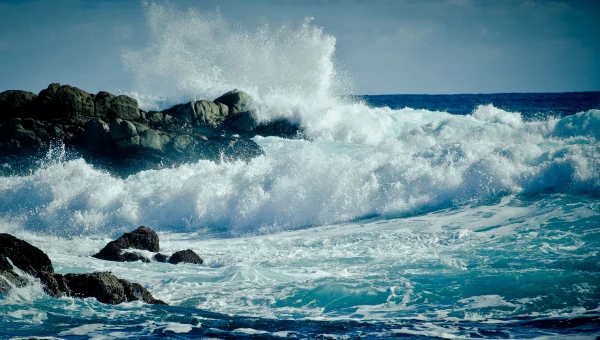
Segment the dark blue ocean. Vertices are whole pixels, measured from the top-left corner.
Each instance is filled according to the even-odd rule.
[[[116,276],[140,283],[157,298],[168,302],[170,306],[153,306],[135,302],[114,306],[102,304],[93,299],[49,298],[38,283],[0,295],[0,338],[102,339],[207,338],[230,339],[318,338],[323,339],[390,338],[414,339],[596,339],[600,334],[600,92],[579,93],[423,95],[384,95],[335,99],[317,116],[302,111],[299,119],[310,139],[255,138],[267,154],[248,162],[201,162],[116,178],[76,157],[65,157],[53,149],[45,163],[27,175],[0,177],[0,230],[24,239],[48,253],[58,273],[112,271]],[[159,232],[163,254],[190,247],[205,259],[204,265],[106,262],[90,257],[112,239],[143,224]]]

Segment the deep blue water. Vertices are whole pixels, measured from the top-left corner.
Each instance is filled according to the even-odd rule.
[[[445,94],[425,95],[402,94],[398,95],[371,95],[361,96],[372,106],[387,106],[393,109],[401,109],[405,107],[445,112],[463,115],[470,114],[479,105],[493,104],[497,108],[512,112],[520,112],[526,117],[541,118],[549,116],[562,117],[600,107],[600,92],[570,92],[566,93],[508,93],[486,94],[457,94],[449,95]]]

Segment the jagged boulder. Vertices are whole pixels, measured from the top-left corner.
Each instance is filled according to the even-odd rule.
[[[156,254],[155,254],[153,258],[155,261],[164,263],[168,261],[169,258],[170,257],[164,254],[158,253]]]
[[[159,239],[157,234],[152,230],[143,226],[129,233],[125,233],[116,240],[110,242],[99,252],[92,257],[104,260],[124,262],[140,261],[149,262],[147,258],[134,253],[128,252],[123,253],[123,250],[130,248],[155,252],[159,251]]]
[[[183,104],[176,105],[164,111],[163,114],[173,117],[179,124],[186,124],[192,127],[197,127],[211,129],[222,130],[222,126],[229,114],[229,108],[225,105],[221,103],[216,103],[205,100],[198,101],[193,101]],[[159,121],[159,117],[155,117],[153,121]]]
[[[131,121],[139,121],[141,117],[137,100],[133,98],[123,95],[116,96],[110,93],[101,90],[95,97],[95,118],[107,121],[118,118]]]
[[[53,269],[51,261],[47,255],[42,251],[26,242],[6,233],[2,233],[0,236],[0,257],[4,257],[10,259],[14,266],[29,274],[34,276],[40,272],[46,272],[53,273]]]
[[[228,126],[230,129],[235,131],[246,132],[254,130],[258,126],[256,115],[252,108],[253,108],[253,101],[249,95],[242,91],[236,89],[226,93],[213,101],[216,103],[220,103],[228,107],[228,114],[227,118],[228,122]]]
[[[109,125],[105,122],[99,119],[94,119],[89,121],[84,124],[84,131],[82,139],[83,147],[90,151],[95,152],[102,154],[108,154],[110,150],[111,145],[111,141],[109,135]]]
[[[0,121],[7,121],[16,117],[29,117],[33,115],[35,111],[35,102],[37,95],[31,92],[16,90],[8,90],[0,93]]]
[[[37,95],[24,91],[7,91],[0,93],[0,161],[11,164],[1,170],[11,175],[25,173],[37,164],[35,160],[44,157],[48,147],[62,143],[71,151],[75,151],[89,163],[123,177],[144,170],[175,166],[185,162],[195,162],[202,159],[218,161],[222,159],[247,161],[265,153],[251,138],[256,134],[295,137],[299,135],[297,127],[284,122],[264,123],[257,126],[252,99],[244,92],[236,90],[228,92],[214,101],[201,100],[175,106],[162,112],[151,111],[147,113],[139,110],[136,99],[121,95],[116,96],[107,92],[100,92],[94,96],[74,86],[51,84]]]
[[[201,264],[203,263],[203,259],[198,256],[195,252],[190,249],[186,249],[188,250],[183,250],[175,252],[168,260],[169,263],[173,264],[184,263]]]
[[[33,117],[45,120],[58,119],[67,119],[73,121],[77,121],[84,122],[95,117],[95,113],[94,96],[78,88],[67,85],[61,85],[57,83],[53,83],[39,93],[37,97],[37,104],[39,113]]]
[[[29,283],[27,277],[22,275],[14,268],[40,279],[46,293],[54,297],[69,296],[79,298],[93,297],[102,303],[117,304],[130,301],[141,300],[150,304],[165,304],[164,302],[156,299],[140,284],[117,278],[109,272],[102,272],[79,274],[69,274],[65,275],[54,273],[51,261],[44,252],[26,242],[8,234],[0,234],[0,294],[4,294],[14,287],[21,287]]]
[[[35,277],[39,277],[39,273],[53,273],[53,269],[52,264],[48,256],[39,249],[9,234],[2,233],[0,236],[0,294],[5,293],[14,287],[22,287],[29,281],[15,272],[13,266],[20,269],[22,271]]]
[[[96,273],[76,274],[66,274],[63,278],[70,291],[70,296],[81,298],[94,297],[100,302],[110,304],[117,304],[130,301],[141,300],[150,304],[165,304],[163,301],[154,299],[150,293],[139,284],[129,282],[125,280],[119,279],[109,272],[94,272]]]

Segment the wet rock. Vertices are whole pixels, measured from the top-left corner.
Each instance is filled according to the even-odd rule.
[[[4,234],[0,234],[0,257],[8,258],[14,266],[31,275],[36,276],[37,273],[43,272],[54,273],[51,261],[47,255],[42,251],[26,242],[8,234],[2,233]]]
[[[249,110],[252,104],[252,100],[250,96],[244,92],[236,89],[235,89],[226,93],[214,100],[215,103],[221,103],[228,107],[230,115],[235,115]]]
[[[126,253],[122,254],[123,250],[130,248],[155,252],[159,251],[159,240],[158,236],[155,232],[148,228],[142,226],[131,232],[124,234],[116,240],[110,242],[99,252],[92,257],[105,260],[124,262],[135,261],[140,260],[144,261],[145,258],[133,253]]]
[[[39,113],[33,117],[46,120],[59,118],[85,122],[90,119],[95,117],[95,108],[93,95],[75,87],[54,83],[49,85],[47,89],[42,90],[37,97],[37,102]]]
[[[227,119],[229,128],[234,131],[247,132],[254,130],[258,125],[256,115],[252,109],[253,105],[253,101],[249,95],[242,91],[236,89],[226,93],[213,101],[216,103],[221,103],[228,107],[228,114]]]
[[[140,300],[150,304],[166,304],[162,301],[154,299],[148,291],[140,285],[136,283],[132,283],[125,280],[119,279],[109,272],[94,272],[96,273],[76,274],[68,274],[64,275],[64,280],[69,288],[71,296],[81,298],[94,297],[100,302],[110,304],[117,304],[125,302]]]
[[[116,278],[113,274],[106,272],[79,274],[69,274],[65,275],[54,273],[51,261],[44,252],[26,242],[8,234],[0,234],[0,294],[3,294],[16,287],[21,287],[30,282],[27,276],[21,275],[21,271],[38,278],[43,285],[46,293],[54,297],[68,296],[80,298],[93,297],[104,303],[115,304],[132,301],[139,300],[152,304],[166,304],[162,301],[154,299],[150,293],[139,284]]]
[[[120,119],[132,121],[139,121],[141,118],[137,100],[127,96],[123,95],[116,96],[107,92],[101,91],[95,97],[95,114],[96,118],[108,121],[119,118]]]
[[[3,294],[9,291],[13,288],[25,286],[28,282],[27,280],[19,275],[13,271],[13,266],[8,258],[0,254],[0,294]]]
[[[248,161],[265,153],[251,138],[256,134],[273,135],[294,138],[300,135],[298,126],[285,121],[257,124],[250,95],[238,90],[230,91],[212,102],[205,100],[191,101],[160,112],[147,112],[140,111],[136,100],[123,95],[117,96],[104,91],[94,95],[69,85],[51,84],[38,95],[23,91],[6,91],[0,94],[0,160],[7,160],[10,164],[2,170],[15,174],[26,173],[46,152],[49,147],[61,143],[91,164],[119,176],[125,177],[138,171],[175,166],[185,162],[196,162],[202,159],[217,161],[223,160],[241,160]]]
[[[284,138],[296,138],[304,136],[304,131],[299,124],[288,121],[290,120],[285,120],[281,119],[270,122],[259,124],[253,131],[254,134],[264,136],[276,136]]]
[[[167,262],[169,258],[169,256],[159,253],[157,253],[153,258],[155,261],[165,263],[163,262]]]
[[[8,90],[0,93],[0,121],[6,121],[16,117],[29,117],[33,115],[35,110],[35,102],[37,95],[31,92],[16,90]]]
[[[85,123],[84,128],[83,141],[83,145],[87,150],[100,153],[101,154],[108,154],[110,150],[111,145],[111,141],[109,137],[109,125],[103,121],[99,119],[95,119],[89,121]]]
[[[203,260],[193,251],[189,249],[180,251],[175,252],[169,259],[168,262],[172,264],[184,263],[201,264],[203,263]]]

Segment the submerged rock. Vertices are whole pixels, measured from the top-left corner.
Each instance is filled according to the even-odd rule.
[[[16,287],[21,287],[29,283],[29,279],[21,273],[28,274],[40,280],[44,287],[45,292],[54,297],[68,296],[79,298],[93,297],[102,303],[117,304],[130,301],[141,300],[150,304],[165,304],[164,302],[153,298],[151,294],[139,284],[116,278],[112,273],[102,272],[78,274],[69,274],[65,275],[54,273],[51,261],[44,252],[26,242],[8,234],[0,234],[0,294],[3,294]]]
[[[184,263],[201,264],[203,263],[203,259],[202,259],[193,251],[189,249],[185,250],[183,250],[175,252],[169,259],[168,262],[172,264]]]
[[[157,234],[152,230],[143,226],[131,232],[124,234],[116,240],[110,242],[99,252],[92,257],[105,260],[124,262],[131,262],[140,260],[144,262],[149,262],[148,259],[140,255],[134,253],[128,252],[123,253],[124,250],[130,248],[155,252],[159,251],[159,239]]]

